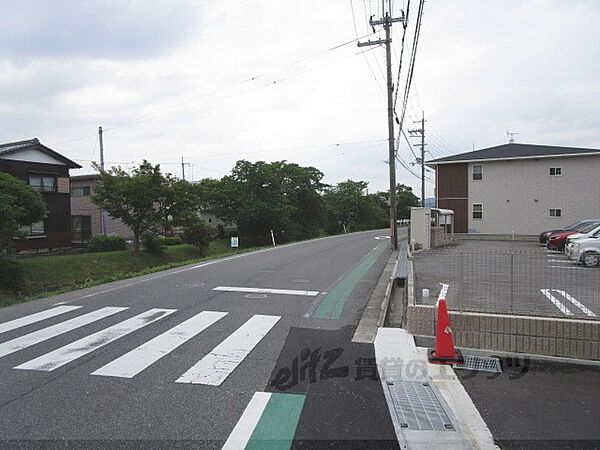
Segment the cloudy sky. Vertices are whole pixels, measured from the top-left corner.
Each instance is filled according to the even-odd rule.
[[[221,177],[239,160],[287,160],[320,168],[330,184],[350,178],[369,181],[370,190],[384,190],[387,185],[387,138],[385,83],[385,53],[382,47],[357,48],[355,42],[340,46],[370,32],[368,16],[381,14],[380,0],[297,1],[119,0],[1,0],[0,5],[0,143],[37,137],[45,144],[85,166],[74,174],[91,172],[89,161],[98,160],[97,126],[103,125],[107,164],[131,167],[144,159],[161,164],[166,171],[181,176],[180,157],[185,157],[187,178]],[[478,2],[430,0],[425,3],[411,91],[406,110],[407,129],[425,112],[428,159],[507,142],[506,130],[519,133],[515,139],[520,142],[600,148],[600,0],[482,1]],[[418,3],[411,1],[397,109],[400,113]],[[393,73],[397,76],[403,26],[393,25]],[[397,179],[418,189],[419,179],[399,166]],[[414,157],[403,139],[398,154],[408,164],[414,163]],[[407,0],[394,0],[392,7],[397,16],[406,6]],[[428,182],[428,196],[434,186]]]

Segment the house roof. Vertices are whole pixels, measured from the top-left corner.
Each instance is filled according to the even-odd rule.
[[[474,161],[488,160],[527,159],[562,156],[561,157],[596,154],[600,156],[600,149],[553,146],[532,144],[510,143],[501,145],[473,151],[450,156],[427,161],[426,164],[433,166],[440,164],[445,164]]]
[[[99,174],[85,174],[81,175],[75,175],[70,177],[70,178],[72,181],[83,180],[94,180],[98,178],[99,176]]]
[[[0,156],[15,153],[23,150],[34,149],[50,155],[63,162],[70,168],[81,168],[80,165],[62,155],[40,143],[39,139],[36,138],[28,140],[0,144]]]

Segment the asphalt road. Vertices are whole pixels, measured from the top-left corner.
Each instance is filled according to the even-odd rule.
[[[516,359],[509,366],[507,358],[503,358],[503,374],[493,374],[463,370],[456,370],[457,374],[492,433],[500,449],[600,449],[600,369],[596,366],[587,366],[556,362],[531,361],[524,358]]]
[[[153,448],[220,448],[225,444],[246,442],[250,449],[260,441],[284,447],[397,448],[394,433],[379,382],[374,375],[373,346],[349,342],[363,310],[391,251],[383,230],[321,239],[181,268],[0,309],[0,445],[9,448]],[[233,291],[233,288],[276,289],[300,292]]]

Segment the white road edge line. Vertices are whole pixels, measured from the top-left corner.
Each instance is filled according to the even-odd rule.
[[[559,293],[574,305],[587,315],[592,317],[596,317],[596,314],[590,310],[576,299],[569,294],[562,290],[554,289],[553,290],[553,291]]]
[[[218,345],[209,353],[176,380],[177,383],[187,383],[219,386],[247,356],[262,339],[275,325],[282,317],[269,315],[254,315],[240,327]]]
[[[20,369],[44,371],[52,371],[77,359],[132,332],[171,314],[177,310],[171,309],[164,309],[154,308],[117,324],[97,332],[25,363],[15,367],[15,369]]]
[[[253,396],[222,448],[222,450],[235,450],[244,449],[248,442],[262,415],[266,407],[271,396],[270,392],[256,392]]]
[[[10,321],[2,323],[0,323],[0,333],[2,333],[34,323],[62,314],[81,308],[81,306],[59,306],[57,307],[42,311]]]
[[[212,289],[215,291],[235,292],[254,293],[273,294],[290,295],[305,296],[309,296],[313,297],[318,295],[320,291],[293,290],[280,289],[262,288],[235,287],[224,286],[219,286]]]
[[[227,312],[203,311],[202,312],[185,321],[118,358],[105,365],[92,373],[92,375],[110,376],[130,379],[201,332],[228,314]]]
[[[566,315],[571,316],[574,314],[562,303],[551,294],[550,289],[540,289],[541,292],[562,312]]]
[[[47,340],[102,319],[119,312],[128,309],[127,307],[105,307],[100,309],[59,323],[39,330],[13,339],[0,344],[0,357],[5,356]]]

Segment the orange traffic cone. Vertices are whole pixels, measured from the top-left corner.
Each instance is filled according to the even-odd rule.
[[[445,364],[464,363],[464,359],[463,356],[459,350],[455,349],[446,302],[443,298],[438,301],[438,317],[436,330],[435,349],[428,349],[428,359],[430,363]]]

